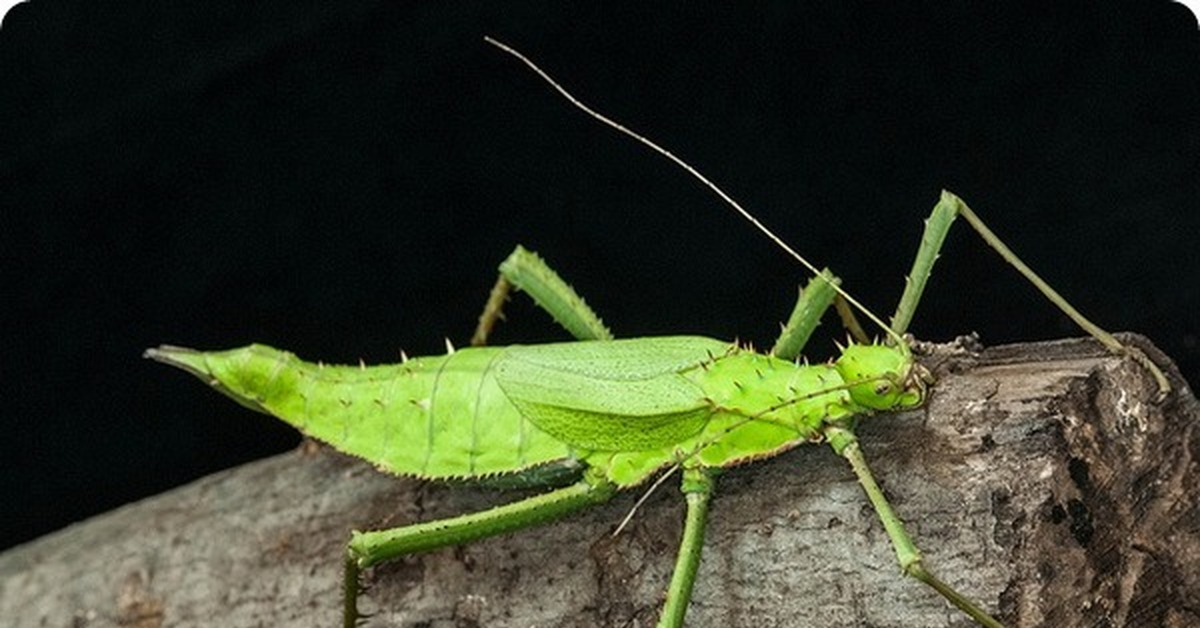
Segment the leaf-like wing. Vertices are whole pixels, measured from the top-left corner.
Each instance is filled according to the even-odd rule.
[[[577,448],[605,451],[637,451],[673,445],[700,431],[713,409],[700,388],[679,374],[728,351],[729,344],[702,337],[663,337],[651,338],[509,347],[494,367],[498,384],[521,413],[539,428]]]
[[[532,345],[514,345],[506,349],[505,362],[512,360],[605,380],[622,381],[641,380],[694,367],[705,361],[724,355],[734,347],[731,343],[700,336],[663,336],[603,341],[585,341]]]

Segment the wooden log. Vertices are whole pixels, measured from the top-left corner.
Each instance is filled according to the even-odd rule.
[[[927,406],[920,411],[864,418],[859,431],[868,460],[925,554],[927,566],[1013,626],[1200,626],[1200,503],[1198,403],[1169,360],[1138,336],[1124,336],[1166,367],[1177,389],[1164,404],[1153,403],[1154,384],[1141,368],[1085,339],[1013,345],[974,352],[968,344],[934,345],[924,360],[940,379]],[[20,627],[340,626],[341,557],[349,529],[392,526],[476,510],[513,499],[514,495],[478,487],[438,485],[384,475],[362,462],[313,446],[229,470],[70,527],[0,555],[0,624]],[[878,520],[845,464],[827,448],[813,446],[729,471],[720,477],[689,621],[690,626],[965,626],[969,621],[918,582],[902,577]],[[461,547],[415,556],[373,569],[363,606],[376,612],[366,625],[427,627],[650,626],[656,620],[681,528],[682,501],[672,485],[651,496],[619,537],[610,535],[640,493],[622,494],[608,504],[550,525]]]

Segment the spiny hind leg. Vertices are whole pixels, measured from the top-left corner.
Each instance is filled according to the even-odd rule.
[[[535,253],[517,244],[515,249],[499,266],[499,277],[490,294],[471,340],[471,346],[481,346],[485,344],[496,321],[502,317],[502,308],[512,288],[525,292],[558,323],[579,340],[603,340],[612,339],[612,334],[594,312],[575,291]]]
[[[1160,401],[1172,389],[1164,373],[1141,350],[1123,344],[1109,333],[1085,317],[1012,252],[959,197],[943,189],[939,202],[928,219],[918,252],[906,281],[905,290],[891,323],[895,333],[903,334],[908,328],[949,229],[956,216],[961,215],[982,239],[1031,283],[1052,303],[1112,352],[1132,358],[1148,370],[1158,384]]]
[[[376,564],[411,554],[462,544],[548,522],[589,506],[605,502],[615,493],[616,487],[594,470],[588,470],[580,481],[572,485],[484,511],[384,530],[353,533],[347,548],[344,571],[343,592],[343,628],[354,628],[363,617],[358,608],[361,571]]]

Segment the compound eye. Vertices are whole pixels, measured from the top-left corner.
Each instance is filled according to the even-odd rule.
[[[877,385],[874,390],[875,394],[881,396],[887,395],[891,392],[892,388],[891,384],[885,382]]]

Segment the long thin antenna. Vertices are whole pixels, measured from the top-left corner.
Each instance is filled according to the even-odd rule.
[[[539,76],[571,104],[599,122],[614,129],[635,140],[671,161],[684,170],[709,189],[778,246],[803,265],[816,276],[821,276],[820,271],[724,191],[688,163],[654,142],[588,106],[569,92],[531,60],[517,50],[489,36],[484,36],[485,41],[518,59]],[[835,283],[829,282],[830,286],[849,303],[859,310],[888,334],[901,346],[906,346],[902,339],[888,325]]]
[[[629,511],[611,535],[613,537],[618,536],[633,518],[637,511],[644,503],[665,481],[670,476],[680,469],[680,465],[675,463],[667,472],[662,474],[643,494]]]

